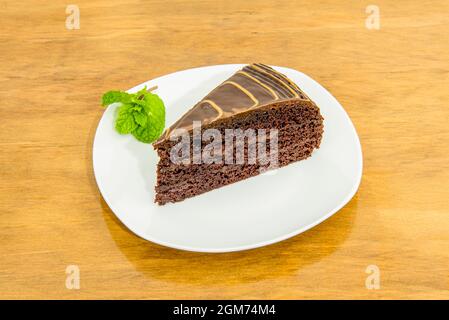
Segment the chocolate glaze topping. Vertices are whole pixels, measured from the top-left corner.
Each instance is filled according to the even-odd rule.
[[[295,99],[306,100],[310,100],[299,88],[299,87],[284,75],[276,71],[267,65],[258,63],[247,65],[221,84],[194,106],[175,123],[164,132],[159,140],[153,145],[157,145],[167,139],[171,131],[181,128],[188,130],[192,128],[193,121],[201,121],[204,125],[212,123],[219,119],[229,117],[253,109],[268,105],[275,102]]]

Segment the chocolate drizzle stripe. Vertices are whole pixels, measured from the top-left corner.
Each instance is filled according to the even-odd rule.
[[[249,68],[245,69],[243,69],[254,77],[258,79],[268,85],[273,89],[274,89],[280,94],[286,98],[292,97],[291,96],[291,94],[289,90],[287,90],[278,84],[279,83],[278,81],[274,81],[272,78],[267,76],[267,75],[257,71],[257,70]]]
[[[275,72],[271,73],[278,78],[280,79],[284,79],[290,85],[295,89],[296,89],[301,96],[304,96],[304,98],[310,100],[306,94],[290,79],[288,77],[281,73]],[[260,67],[268,71],[274,70],[272,68],[266,65],[259,63],[255,64],[255,65]]]
[[[202,100],[204,101],[200,101],[197,105],[198,106],[204,103],[208,103],[213,109],[217,111],[218,115],[218,116],[211,121],[214,121],[218,119],[223,116],[223,111],[214,101],[210,100]],[[172,130],[172,128],[167,128],[164,136],[165,138],[166,139],[167,139]],[[187,113],[183,115],[179,121],[180,121],[189,115],[194,109],[195,108],[191,108]]]
[[[222,108],[221,108],[213,101],[209,99],[208,100],[204,100],[199,103],[200,104],[207,103],[211,105],[218,113],[218,116],[212,121],[214,121],[218,119],[223,116],[223,112]]]
[[[274,100],[278,100],[279,98],[279,97],[274,90],[273,90],[268,86],[263,83],[259,80],[247,73],[243,71],[239,71],[236,73],[244,75],[250,79],[257,83],[264,88],[276,99]]]
[[[295,89],[296,89],[299,91],[301,91],[297,85],[287,77],[283,74],[275,72],[272,72],[275,70],[270,67],[266,65],[260,63],[256,63],[255,66],[262,68],[268,72],[269,72],[274,76],[275,76],[280,79],[283,80],[287,81],[288,84]]]
[[[266,71],[263,69],[255,65],[252,65],[251,67],[259,71],[268,75],[274,79],[275,79],[285,87],[291,91],[294,95],[294,97],[299,98],[299,97],[298,93],[294,90],[288,85],[283,81],[282,80],[275,76],[270,72]]]
[[[239,84],[233,81],[226,81],[221,85],[230,84],[234,86],[246,94],[254,103],[250,108],[257,106],[259,103],[258,99],[255,98],[253,94]]]

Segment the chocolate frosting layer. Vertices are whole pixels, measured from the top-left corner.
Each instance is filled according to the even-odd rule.
[[[195,105],[187,112],[175,123],[164,132],[161,137],[155,144],[156,145],[168,139],[170,132],[176,129],[182,128],[188,130],[192,128],[193,121],[201,121],[203,125],[210,124],[219,119],[229,117],[279,101],[294,99],[310,100],[299,88],[295,83],[282,74],[267,65],[258,63],[249,65],[238,71],[228,79],[221,84]]]

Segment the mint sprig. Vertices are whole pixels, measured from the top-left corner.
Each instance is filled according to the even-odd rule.
[[[102,105],[105,106],[115,103],[121,103],[117,111],[117,116],[115,126],[116,131],[121,134],[132,134],[138,140],[145,143],[151,143],[157,140],[162,133],[165,127],[165,107],[163,102],[159,96],[150,92],[153,88],[147,90],[146,87],[134,94],[118,91],[110,91],[105,93],[102,98]]]

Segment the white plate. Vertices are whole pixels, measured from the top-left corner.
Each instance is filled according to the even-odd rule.
[[[93,167],[98,186],[105,200],[113,212],[132,232],[145,239],[166,246],[184,250],[206,252],[223,252],[243,250],[264,246],[289,238],[313,227],[331,216],[346,204],[357,191],[362,176],[362,154],[359,139],[350,118],[336,99],[319,84],[304,74],[290,68],[274,67],[294,81],[319,106],[324,119],[324,133],[321,147],[307,160],[294,163],[270,173],[263,174],[186,200],[179,203],[160,206],[154,204],[157,156],[151,145],[140,143],[130,135],[119,135],[114,129],[113,120],[117,103],[108,107],[98,125],[93,146]],[[167,113],[167,126],[172,124],[186,111],[214,88],[243,66],[238,64],[203,67],[172,73],[147,82],[128,91],[134,92],[145,86],[158,86],[156,92],[165,102]]]

